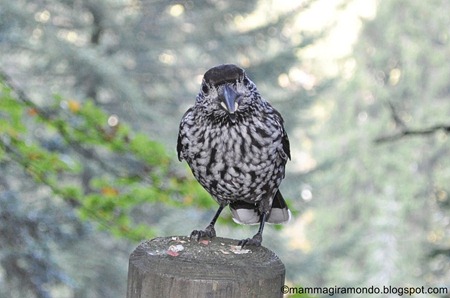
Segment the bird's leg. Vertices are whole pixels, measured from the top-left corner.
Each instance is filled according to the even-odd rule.
[[[205,229],[205,230],[193,230],[190,236],[190,239],[196,239],[196,241],[198,241],[202,238],[213,238],[216,236],[216,232],[214,226],[219,216],[226,205],[227,204],[220,204],[219,208],[218,209],[210,223]]]
[[[257,233],[251,238],[244,239],[239,241],[238,245],[242,247],[247,246],[261,246],[262,240],[262,235],[266,219],[267,215],[266,211],[260,214],[260,225]]]

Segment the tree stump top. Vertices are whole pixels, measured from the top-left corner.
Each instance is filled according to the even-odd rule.
[[[190,293],[199,297],[281,297],[280,287],[284,284],[285,267],[279,258],[271,251],[264,247],[240,247],[237,240],[217,237],[210,241],[204,240],[198,242],[187,237],[173,237],[157,238],[141,243],[130,256],[130,263],[128,287],[128,297],[150,297],[154,295],[166,295],[163,297],[174,297],[178,294],[186,295]],[[152,292],[150,296],[140,295],[133,296],[133,293],[140,292],[143,285],[148,287],[148,291]],[[171,289],[165,289],[170,284]],[[209,295],[201,296],[205,293]]]

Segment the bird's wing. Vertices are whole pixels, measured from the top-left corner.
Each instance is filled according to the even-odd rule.
[[[290,144],[288,136],[283,126],[283,131],[282,140],[283,150],[289,159],[291,159],[290,150]]]
[[[182,151],[181,138],[181,130],[178,135],[177,146],[177,152],[179,161],[182,161],[182,153],[181,155]]]
[[[283,150],[286,155],[289,159],[291,159],[290,150],[290,144],[288,136],[284,127],[284,120],[281,115],[277,110],[273,109],[276,117],[281,125],[282,131],[282,142]]]
[[[177,143],[177,150],[179,162],[183,160],[183,149],[184,149],[182,144],[183,132],[182,134],[183,128],[183,127],[185,124],[185,120],[189,113],[190,115],[191,111],[192,113],[193,107],[192,107],[188,109],[183,116],[181,121],[180,123],[178,136]]]

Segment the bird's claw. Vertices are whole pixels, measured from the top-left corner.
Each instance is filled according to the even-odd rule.
[[[215,237],[216,236],[216,232],[215,231],[214,226],[210,225],[204,230],[196,230],[192,231],[190,235],[190,239],[194,239],[197,241],[198,241],[203,238],[208,238],[210,239]]]
[[[254,238],[250,238],[244,239],[239,241],[238,244],[242,248],[245,246],[253,246],[257,247],[261,246],[262,240],[262,236],[259,234],[257,234],[252,237]]]

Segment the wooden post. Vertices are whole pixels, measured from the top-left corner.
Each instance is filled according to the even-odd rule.
[[[245,247],[241,249],[235,240],[223,238],[215,238],[211,241],[190,241],[188,237],[168,237],[164,238],[157,238],[141,243],[130,256],[128,276],[127,298],[176,297],[242,298],[246,297],[271,298],[283,296],[281,291],[285,278],[285,266],[273,252],[264,247]]]

